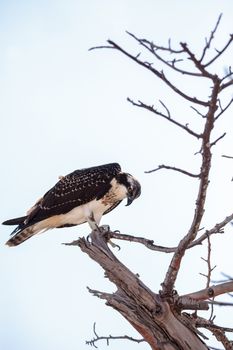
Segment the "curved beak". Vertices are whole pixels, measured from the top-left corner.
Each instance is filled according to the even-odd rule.
[[[128,195],[127,198],[127,202],[126,206],[129,206],[133,201],[135,199],[134,196],[132,196]]]
[[[127,198],[127,202],[126,206],[129,206],[134,200],[140,196],[141,192],[141,188],[140,183],[136,180],[134,178],[134,185],[133,190],[129,191],[131,192],[128,191]]]

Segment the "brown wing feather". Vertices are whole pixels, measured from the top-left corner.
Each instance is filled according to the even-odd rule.
[[[114,176],[116,176],[121,171],[120,164],[115,163],[100,166],[78,170],[75,171],[62,178],[53,188],[51,188],[37,204],[30,214],[27,219],[26,224],[35,223],[49,217],[55,215],[64,214],[76,207],[85,204],[94,199],[99,199],[107,193],[111,186],[110,183]],[[113,209],[111,207],[108,212]]]

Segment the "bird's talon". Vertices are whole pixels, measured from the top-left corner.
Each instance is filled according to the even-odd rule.
[[[118,251],[120,251],[121,247],[118,245],[114,243],[110,240],[107,242],[114,248],[118,248]]]
[[[116,249],[117,247],[119,252],[121,249],[122,248],[118,245],[115,245]]]
[[[112,231],[117,234],[120,234],[120,232],[121,231],[117,230]]]

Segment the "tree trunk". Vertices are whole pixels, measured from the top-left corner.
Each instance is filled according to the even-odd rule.
[[[91,243],[84,238],[80,238],[76,243],[82,251],[86,253],[104,269],[106,277],[117,286],[117,291],[111,294],[89,289],[90,292],[102,299],[107,300],[106,304],[112,307],[122,314],[127,320],[142,336],[150,345],[153,350],[207,350],[208,348],[200,339],[195,332],[187,325],[182,322],[178,318],[172,311],[170,306],[166,301],[162,300],[161,296],[152,292],[142,281],[123,264],[119,261],[108,247],[106,239],[106,232],[94,231],[91,234]]]

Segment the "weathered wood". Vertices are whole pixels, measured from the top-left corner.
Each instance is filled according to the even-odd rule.
[[[210,244],[209,237],[215,233],[223,233],[224,226],[232,220],[232,214],[196,239],[201,227],[206,205],[206,198],[209,182],[209,175],[211,167],[212,149],[227,133],[224,133],[213,141],[212,132],[216,121],[233,103],[232,96],[223,108],[220,98],[219,93],[233,84],[233,73],[230,67],[225,74],[214,74],[207,68],[213,63],[219,59],[233,41],[233,33],[221,50],[207,56],[222,15],[220,15],[216,24],[205,44],[200,57],[192,52],[188,44],[181,42],[179,48],[173,48],[169,39],[168,46],[160,46],[144,38],[140,39],[131,33],[127,33],[146,51],[150,53],[155,61],[163,64],[170,69],[183,75],[208,79],[211,87],[211,94],[204,99],[200,99],[179,89],[175,83],[167,77],[167,71],[157,69],[155,64],[144,59],[140,52],[136,56],[113,41],[108,39],[108,45],[97,47],[115,49],[154,75],[177,95],[192,103],[191,107],[203,121],[202,129],[198,132],[190,128],[189,122],[184,124],[174,117],[167,106],[160,100],[162,110],[150,104],[128,98],[129,102],[134,106],[145,109],[157,117],[161,117],[196,139],[202,141],[198,152],[201,156],[200,172],[196,173],[178,167],[163,164],[156,167],[153,171],[164,169],[175,171],[187,176],[199,179],[199,187],[197,193],[193,218],[188,231],[182,238],[176,248],[168,248],[154,245],[152,240],[128,235],[116,235],[108,231],[92,231],[90,242],[83,238],[70,244],[76,244],[104,269],[106,277],[115,284],[117,288],[116,292],[111,294],[90,290],[94,295],[106,300],[106,304],[117,310],[143,337],[154,350],[204,350],[208,349],[207,345],[200,339],[199,335],[206,339],[204,335],[197,331],[196,327],[205,328],[212,332],[216,339],[221,342],[225,349],[232,349],[232,342],[228,340],[225,334],[230,329],[214,325],[212,318],[208,320],[201,320],[197,313],[191,314],[182,312],[182,310],[207,310],[210,297],[232,291],[232,281],[218,286],[209,287],[209,281],[212,270],[210,262],[210,245],[209,246],[207,262],[208,269],[206,289],[180,297],[174,290],[175,283],[177,279],[183,259],[187,250],[207,239]],[[154,293],[134,274],[124,265],[120,262],[108,247],[106,240],[106,235],[110,238],[122,239],[143,244],[150,249],[169,253],[174,252],[163,281],[161,285],[163,290],[159,293]],[[184,53],[193,69],[182,68],[178,63],[184,60]],[[166,54],[170,54],[174,58],[168,60]]]
[[[168,303],[161,299],[160,295],[153,292],[139,279],[137,275],[130,271],[124,264],[120,262],[109,248],[106,239],[106,232],[94,231],[90,234],[91,242],[86,240],[85,238],[81,238],[77,241],[77,245],[104,269],[106,277],[117,286],[117,291],[111,294],[92,290],[90,292],[102,299],[106,299],[106,304],[117,310],[138,331],[149,344],[153,350],[207,350],[208,348],[197,335],[193,330],[179,320],[172,311]]]

